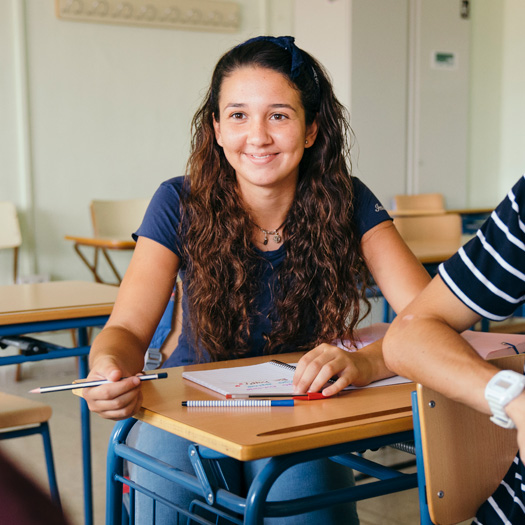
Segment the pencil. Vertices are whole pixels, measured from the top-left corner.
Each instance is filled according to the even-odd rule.
[[[280,394],[276,393],[270,394],[227,394],[226,397],[228,399],[246,399],[269,398],[284,398],[301,399],[308,400],[327,399],[331,396],[325,396],[319,392],[310,392],[303,394]]]
[[[86,388],[100,386],[108,383],[112,383],[112,381],[106,380],[99,380],[97,381],[92,381],[69,384],[41,387],[30,390],[29,393],[40,393],[40,394],[60,391]],[[148,374],[137,376],[141,381],[153,380],[166,378],[168,374],[164,372],[165,373]]]
[[[230,399],[228,400],[194,400],[182,401],[182,406],[185,407],[257,407],[290,406],[294,406],[294,401],[290,400],[250,399],[236,399],[234,400]]]

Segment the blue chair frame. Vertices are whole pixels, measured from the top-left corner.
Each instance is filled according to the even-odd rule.
[[[135,419],[128,419],[116,424],[109,443],[107,461],[106,525],[120,525],[124,523],[134,524],[134,501],[136,490],[161,503],[165,504],[198,523],[213,524],[197,512],[201,509],[216,517],[234,523],[244,523],[248,525],[262,524],[264,517],[289,516],[315,510],[344,502],[361,500],[417,487],[417,475],[404,473],[376,463],[352,453],[372,449],[414,439],[412,431],[408,431],[300,452],[273,457],[254,480],[245,498],[228,491],[222,482],[217,460],[225,456],[208,448],[194,444],[190,446],[189,452],[196,474],[190,474],[179,470],[133,448],[126,444],[127,435],[135,423]],[[286,470],[295,464],[326,457],[378,479],[374,482],[323,493],[314,498],[300,498],[278,502],[267,502],[266,498],[275,480]],[[190,510],[182,509],[144,487],[138,485],[124,476],[124,461],[128,461],[153,472],[166,479],[179,484],[203,500],[196,499]],[[128,512],[123,508],[123,488],[126,484],[130,489]]]
[[[415,390],[412,394],[412,406],[414,429],[414,441],[416,452],[417,478],[418,480],[418,494],[420,513],[420,525],[433,525],[429,513],[426,492],[426,483],[422,444],[421,429],[418,404],[417,392]]]
[[[77,346],[73,348],[63,347],[42,342],[42,347],[48,351],[29,355],[16,355],[0,356],[0,366],[52,359],[59,359],[67,357],[78,357],[78,378],[86,378],[89,372],[88,359],[90,349],[87,332],[87,328],[97,326],[104,326],[109,316],[94,316],[53,321],[43,321],[0,326],[0,337],[14,337],[25,334],[46,332],[60,330],[73,329],[77,330],[78,337]],[[80,398],[80,411],[84,497],[84,505],[85,525],[93,525],[93,518],[92,469],[91,464],[91,426],[89,409],[84,399]]]

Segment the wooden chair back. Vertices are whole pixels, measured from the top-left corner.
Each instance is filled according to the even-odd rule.
[[[418,385],[417,390],[426,486],[426,494],[430,518],[434,524],[451,525],[474,517],[479,507],[495,490],[505,475],[517,452],[516,431],[504,429],[491,422],[488,416],[457,402],[453,401],[430,389]],[[492,360],[498,367],[523,372],[525,355],[521,354]]]
[[[18,251],[22,241],[21,232],[16,207],[12,202],[4,201],[0,203],[0,249],[13,249],[14,254],[13,259],[13,282],[17,282],[18,272]]]
[[[149,203],[149,199],[128,199],[126,200],[93,200],[90,204],[90,208],[94,234],[97,237],[120,239],[127,239],[140,225],[144,216],[147,207]]]
[[[457,245],[456,249],[460,247],[462,231],[462,226],[461,215],[452,213],[448,214],[397,217],[393,220],[397,229],[407,244],[418,242],[445,242]]]
[[[426,212],[430,211],[443,212],[444,214],[445,208],[444,196],[440,193],[426,193],[422,194],[416,194],[412,195],[404,194],[395,195],[393,204],[395,210],[421,210]]]

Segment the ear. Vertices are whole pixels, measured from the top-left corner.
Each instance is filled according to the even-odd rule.
[[[215,119],[215,115],[213,113],[213,124],[215,133],[215,137],[218,144],[218,145],[222,147],[221,135],[220,128],[220,122]]]
[[[306,133],[305,140],[307,141],[305,144],[305,148],[308,148],[312,146],[315,142],[317,136],[318,130],[318,126],[317,119],[313,119],[315,120],[306,128]]]

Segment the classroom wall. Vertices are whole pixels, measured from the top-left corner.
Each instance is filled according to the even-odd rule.
[[[525,3],[520,0],[475,0],[472,4],[473,27],[472,42],[470,128],[468,191],[470,206],[492,206],[495,200],[500,201],[514,183],[525,171],[525,132],[523,124],[525,120],[525,36],[521,22],[525,19]]]
[[[506,192],[519,176],[525,173],[525,66],[525,36],[522,23],[525,18],[525,2],[518,0],[506,0],[506,7],[503,18],[503,33],[502,104],[500,145],[501,149],[500,178],[500,192]]]
[[[13,200],[17,205],[23,225],[24,240],[20,263],[20,275],[47,274],[52,279],[92,279],[91,275],[73,251],[72,243],[63,239],[66,234],[90,235],[91,227],[88,205],[91,199],[120,199],[151,196],[161,181],[183,173],[188,152],[190,120],[207,87],[212,69],[220,55],[233,45],[259,33],[290,32],[292,9],[291,1],[239,1],[242,11],[241,31],[232,34],[85,23],[60,20],[55,17],[53,0],[1,0],[0,5],[0,88],[0,143],[2,163],[0,182],[0,200]],[[10,261],[3,253],[0,262],[0,283],[7,283],[11,274]],[[126,268],[129,253],[116,253],[117,266]],[[21,94],[25,76],[27,80],[27,98]],[[17,68],[17,56],[22,72]]]
[[[55,18],[53,0],[1,0],[0,9],[0,200],[14,200],[20,212],[24,241],[20,264],[21,275],[48,274],[51,279],[92,279],[64,235],[91,233],[88,203],[93,198],[126,198],[150,196],[161,180],[183,172],[188,150],[190,119],[208,83],[210,72],[219,55],[232,45],[256,34],[297,34],[298,42],[327,64],[336,84],[335,88],[343,101],[351,99],[350,54],[351,0],[308,0],[316,9],[306,10],[301,0],[237,0],[242,12],[241,30],[233,34],[186,31],[70,22]],[[493,206],[525,169],[523,138],[525,72],[524,68],[525,38],[519,23],[525,16],[525,3],[520,0],[472,0],[472,46],[468,186],[467,206]],[[11,274],[10,255],[0,252],[0,284],[8,283]],[[342,50],[330,58],[327,54],[334,40]],[[119,254],[118,264],[125,268],[130,254]],[[348,21],[348,33],[341,29],[342,21]],[[311,11],[312,23],[308,32],[308,17]]]

